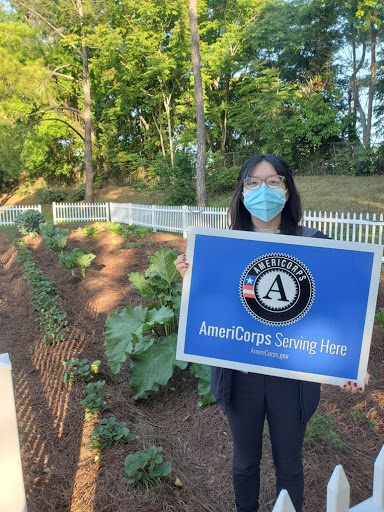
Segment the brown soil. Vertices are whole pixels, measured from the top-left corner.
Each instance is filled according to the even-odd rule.
[[[105,232],[96,238],[86,237],[77,231],[71,234],[69,247],[84,246],[97,255],[84,280],[74,277],[59,265],[57,255],[47,247],[40,237],[27,240],[38,266],[53,283],[69,319],[66,340],[52,347],[42,343],[42,334],[31,307],[31,288],[24,279],[11,240],[11,232],[0,233],[0,353],[8,352],[12,363],[22,460],[29,512],[205,512],[229,512],[234,510],[231,477],[232,443],[226,419],[216,404],[203,408],[197,407],[198,397],[195,380],[185,372],[177,372],[168,386],[141,402],[132,402],[126,365],[118,375],[112,374],[108,366],[103,345],[104,320],[111,312],[128,304],[134,306],[140,304],[140,296],[130,289],[127,273],[134,271],[143,272],[148,264],[148,257],[162,245],[168,245],[182,252],[186,242],[179,236],[159,233],[148,235],[143,243],[134,244],[129,248],[121,247],[122,240]],[[350,444],[354,449],[343,447],[337,450],[328,443],[317,441],[307,444],[304,453],[304,462],[306,479],[305,512],[324,512],[326,505],[326,486],[335,466],[342,463],[351,485],[351,505],[371,497],[373,462],[367,457],[376,458],[383,442],[384,426],[384,352],[383,329],[375,327],[369,367],[372,374],[371,385],[363,395],[347,395],[338,388],[324,385],[320,411],[331,413],[337,431],[344,442]],[[83,395],[84,386],[81,382],[66,388],[62,382],[63,371],[62,361],[73,357],[102,360],[102,376],[107,382],[107,407],[102,416],[114,415],[120,421],[125,421],[137,438],[127,444],[106,449],[98,462],[94,461],[94,452],[85,446],[95,421],[84,419],[84,407],[79,403]],[[165,460],[172,462],[173,472],[184,484],[180,489],[169,479],[147,491],[134,489],[128,484],[124,471],[124,461],[127,454],[146,449],[151,445],[162,446]],[[271,511],[274,503],[274,474],[269,440],[266,433],[262,466],[261,512]],[[377,308],[384,306],[384,282],[381,282]]]

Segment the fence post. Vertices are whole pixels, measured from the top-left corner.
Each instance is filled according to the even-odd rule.
[[[15,511],[26,512],[27,510],[21,461],[14,396],[11,369],[11,365],[8,354],[0,354],[0,387],[1,391],[0,438],[0,510],[5,511]]]
[[[128,224],[130,227],[133,223],[132,205],[132,203],[128,203]]]
[[[350,494],[350,486],[342,466],[336,466],[330,479],[327,486],[327,512],[349,512]]]
[[[288,492],[284,489],[283,488],[280,492],[280,493],[273,509],[272,512],[295,512],[295,509],[293,505]]]
[[[183,238],[187,238],[187,230],[188,226],[187,219],[188,211],[188,207],[187,205],[183,205],[182,208],[182,224],[183,234]]]
[[[151,218],[152,227],[154,232],[156,232],[156,205],[152,205],[151,208],[152,213]]]
[[[384,446],[383,446],[375,462],[374,467],[373,493],[372,499],[374,504],[380,508],[384,509]]]
[[[52,202],[53,221],[53,225],[56,225],[57,221],[56,212],[56,202]]]

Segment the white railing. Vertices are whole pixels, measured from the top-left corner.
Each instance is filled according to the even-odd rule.
[[[384,240],[383,234],[384,228],[384,214],[376,215],[348,213],[309,212],[305,211],[303,215],[303,224],[309,227],[313,227],[320,230],[331,238],[337,240],[383,244]]]
[[[350,485],[343,469],[341,465],[336,466],[327,486],[327,503],[326,512],[384,512],[384,446],[383,446],[374,464],[373,489],[372,497],[350,508]],[[296,512],[293,506],[288,493],[286,490],[282,490],[280,493],[272,512]]]
[[[109,203],[60,203],[52,202],[53,218],[53,224],[56,224],[60,222],[74,222],[81,221],[85,222],[90,221],[110,221]]]
[[[212,207],[202,208],[186,206],[169,206],[147,205],[128,203],[109,203],[52,203],[53,213],[53,223],[68,222],[108,221],[139,225],[155,230],[162,230],[181,233],[185,236],[189,227],[195,226],[226,229],[228,225],[227,220],[227,208],[218,208]],[[347,213],[318,212],[304,211],[302,222],[305,226],[317,228],[333,239],[347,241],[379,244],[384,245],[384,215]],[[28,209],[35,209],[41,211],[41,206],[0,207],[0,225],[10,225],[21,211]]]
[[[111,222],[118,222],[139,225],[157,230],[158,229],[167,231],[180,232],[185,236],[188,228],[193,226],[222,228],[223,229],[227,228],[227,209],[210,207],[204,208],[185,206],[168,206],[146,205],[132,204],[110,203],[111,217]]]
[[[0,207],[0,226],[14,225],[15,221],[19,214],[24,212],[28,210],[36,210],[41,213],[42,210],[41,205],[16,205],[18,206],[4,207]]]
[[[155,229],[179,232],[185,235],[189,227],[195,226],[227,229],[227,208],[201,208],[185,206],[163,206],[111,203],[111,221],[131,224],[136,224]],[[302,224],[309,227],[313,227],[322,231],[331,238],[338,240],[380,244],[384,244],[384,215],[347,213],[318,212],[304,211],[303,215]]]
[[[0,451],[1,455],[0,460],[0,510],[6,512],[26,512],[27,510],[19,442],[14,394],[11,364],[8,353],[0,354],[0,384],[1,394],[0,407],[1,411],[0,418]]]

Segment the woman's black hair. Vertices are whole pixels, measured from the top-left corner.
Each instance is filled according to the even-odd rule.
[[[264,160],[270,163],[275,169],[277,174],[285,177],[285,182],[289,195],[281,214],[281,220],[280,229],[282,233],[292,235],[296,234],[297,228],[302,215],[301,200],[293,179],[291,170],[288,164],[280,157],[270,154],[256,154],[244,163],[239,173],[236,189],[232,198],[228,213],[230,229],[252,231],[253,225],[251,215],[244,205],[243,200],[243,184],[246,177],[250,176],[254,167]]]

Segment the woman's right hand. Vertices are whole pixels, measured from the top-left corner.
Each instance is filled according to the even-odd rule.
[[[189,263],[187,262],[186,255],[184,254],[182,254],[178,256],[174,262],[174,264],[177,270],[178,270],[182,277],[184,277],[185,274],[189,267]]]

